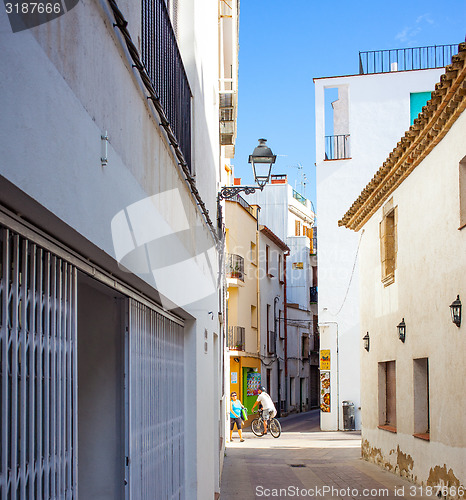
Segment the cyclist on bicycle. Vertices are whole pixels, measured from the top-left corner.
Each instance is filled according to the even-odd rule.
[[[271,398],[267,393],[265,387],[260,387],[258,390],[259,395],[258,395],[257,399],[252,408],[253,412],[256,405],[261,404],[262,406],[262,417],[264,424],[264,434],[268,433],[267,432],[267,422],[269,418],[273,418],[276,414],[276,410]]]

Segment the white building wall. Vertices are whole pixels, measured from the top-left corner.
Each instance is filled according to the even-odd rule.
[[[146,261],[139,267],[138,250],[151,242],[163,224],[173,246],[172,258],[192,258],[195,271],[186,282],[192,287],[178,287],[184,276],[172,280],[175,286],[161,291],[183,307],[177,312],[191,318],[186,327],[186,405],[190,413],[186,446],[186,489],[188,498],[211,498],[219,489],[218,456],[219,436],[218,411],[206,414],[205,408],[211,408],[217,396],[213,375],[215,363],[213,343],[214,333],[218,333],[217,258],[215,243],[191,194],[160,126],[160,120],[148,103],[146,95],[129,58],[107,3],[81,3],[60,18],[34,29],[12,34],[4,11],[0,15],[0,64],[3,69],[1,88],[1,103],[3,119],[0,124],[1,175],[56,217],[50,217],[71,230],[74,249],[98,263],[111,265],[121,277],[154,291],[163,279],[155,279]],[[219,166],[218,129],[218,7],[216,3],[190,0],[183,3],[178,13],[180,49],[193,95],[192,114],[193,171],[196,175],[196,185],[211,214],[217,213],[215,203]],[[118,239],[116,249],[136,251],[124,264],[143,281],[117,268],[112,222],[125,211],[140,230],[134,240]],[[128,29],[137,47],[141,32],[141,5],[123,1],[118,5],[128,20]],[[198,291],[204,279],[209,293],[199,302],[176,294],[181,290]],[[108,130],[108,165],[101,167],[102,146],[101,134]],[[48,219],[23,212],[43,229],[53,232]],[[165,267],[175,263],[165,255]],[[147,204],[136,205],[148,197],[152,197]],[[60,239],[65,234],[53,234]]]
[[[357,251],[360,236],[337,226],[339,220],[410,125],[410,92],[432,91],[443,69],[315,79],[316,116],[317,206],[319,213],[319,316],[321,349],[331,349],[331,413],[321,413],[321,429],[334,430],[343,426],[341,401],[352,400],[356,406],[355,418],[356,429],[360,429],[359,348],[360,340]],[[324,89],[340,87],[348,97],[348,109],[351,159],[324,161],[325,149],[325,122]],[[338,367],[340,372],[338,378],[336,372]],[[337,342],[339,350],[337,363]]]
[[[365,233],[361,243],[360,256],[361,335],[367,331],[370,335],[370,352],[361,349],[361,364],[364,389],[362,402],[363,432],[363,451],[366,458],[423,484],[466,487],[466,434],[462,431],[466,412],[465,381],[466,345],[464,311],[461,327],[457,328],[451,321],[449,306],[459,293],[463,305],[466,294],[466,266],[464,255],[466,244],[466,229],[459,230],[459,198],[458,177],[459,163],[465,156],[466,113],[463,113],[443,139],[400,185],[393,194],[393,206],[397,208],[397,244],[395,282],[385,288],[381,281],[379,226],[384,208],[379,209],[364,226]],[[378,429],[377,393],[377,362],[396,360],[396,434]],[[413,370],[413,359],[429,357],[430,442],[414,437]],[[396,326],[403,317],[406,324],[406,340],[403,344],[398,338]]]

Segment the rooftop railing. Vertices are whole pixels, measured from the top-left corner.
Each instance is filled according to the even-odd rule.
[[[142,0],[142,59],[152,84],[171,128],[189,168],[191,168],[191,92],[168,11],[164,0]]]
[[[305,206],[307,206],[306,200],[307,199],[295,190],[293,188],[293,196],[294,198]]]
[[[425,69],[441,68],[449,64],[453,55],[457,53],[457,44],[450,44],[408,48],[359,52],[359,74],[367,74],[382,73],[396,71],[407,71]]]

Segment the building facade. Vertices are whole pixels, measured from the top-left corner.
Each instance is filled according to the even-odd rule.
[[[426,487],[424,492],[446,498],[464,498],[466,482],[466,440],[462,429],[466,410],[465,385],[465,351],[464,318],[453,320],[449,306],[464,299],[466,291],[465,267],[466,223],[466,145],[464,139],[466,135],[466,44],[463,43],[445,71],[423,110],[340,222],[348,228],[365,233],[360,249],[361,328],[360,333],[362,388],[362,447],[363,457]],[[366,348],[363,347],[362,337],[366,337]]]
[[[397,140],[426,101],[443,69],[429,68],[418,70],[396,64],[383,68],[367,67],[367,59],[361,61],[361,74],[346,76],[314,79],[316,110],[316,163],[317,205],[319,213],[319,323],[321,358],[321,393],[326,399],[321,416],[321,430],[345,429],[343,402],[352,403],[354,408],[354,428],[361,429],[361,418],[359,336],[359,308],[361,303],[359,294],[358,261],[359,246],[365,237],[363,232],[357,235],[338,227],[338,219],[372,177],[374,164],[383,162]],[[369,62],[378,57],[387,58],[386,50],[371,54]]]
[[[318,362],[317,358],[318,342],[317,319],[317,232],[314,225],[315,215],[310,202],[290,186],[285,175],[272,175],[271,180],[262,191],[257,191],[248,198],[251,202],[256,203],[261,207],[261,222],[283,240],[290,249],[286,256],[286,277],[285,298],[286,308],[283,315],[285,342],[284,384],[285,390],[281,392],[281,407],[285,412],[304,411],[318,404]]]
[[[225,400],[221,374],[223,350],[222,301],[218,291],[219,261],[215,214],[221,159],[231,154],[219,142],[219,46],[219,14],[225,2],[148,0],[141,3],[118,2],[80,3],[64,15],[34,28],[12,33],[5,13],[0,14],[1,32],[2,98],[0,188],[1,259],[2,433],[0,481],[4,497],[89,498],[212,498],[218,490],[224,443]]]
[[[260,224],[261,210],[257,205],[251,206],[240,195],[225,202],[226,244],[226,276],[228,296],[227,303],[227,328],[228,332],[227,347],[230,368],[228,374],[230,382],[230,391],[236,391],[244,405],[250,412],[258,394],[257,390],[261,385],[265,386],[279,409],[280,394],[284,389],[284,328],[279,329],[284,317],[285,264],[284,254],[289,248],[270,229]]]

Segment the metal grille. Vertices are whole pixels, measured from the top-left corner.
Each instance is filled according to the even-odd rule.
[[[450,64],[452,56],[458,52],[458,45],[454,44],[448,45],[441,45],[407,48],[359,52],[359,74],[381,73],[395,71],[405,71],[425,69],[440,68]]]
[[[142,59],[155,90],[159,98],[167,119],[180,147],[189,168],[191,168],[191,93],[187,77],[179,51],[167,8],[164,0],[142,0]]]
[[[184,350],[183,327],[136,301],[130,298],[129,337],[129,470],[130,498],[141,500],[158,498],[171,499],[183,499],[185,495],[184,407]]]
[[[17,498],[26,499],[77,499],[77,376],[76,351],[76,271],[73,266],[0,225],[0,353],[1,359],[0,378],[1,430],[0,455],[0,500]]]

